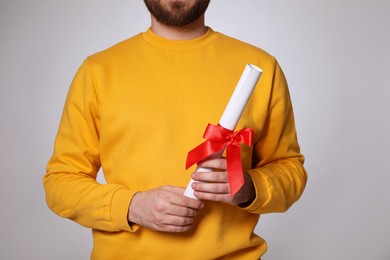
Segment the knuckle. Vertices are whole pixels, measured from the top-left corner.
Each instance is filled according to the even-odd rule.
[[[196,182],[195,184],[194,182],[192,186],[194,190],[202,190],[204,185],[204,183],[200,182]]]
[[[180,226],[185,227],[192,224],[194,220],[193,218],[183,217],[185,218],[181,218],[181,221]]]
[[[183,212],[186,210],[179,207],[175,207],[174,209],[173,207],[172,213],[177,216],[180,216],[184,214]]]
[[[176,217],[178,218],[174,218],[172,221],[172,224],[176,226],[180,226],[184,225],[184,221],[183,218],[182,218]]]
[[[219,159],[217,163],[218,164],[218,168],[221,169],[225,169],[226,167],[226,159]]]
[[[227,193],[229,190],[229,185],[223,184],[225,185],[220,185],[220,193]]]
[[[213,184],[211,188],[213,189],[211,191],[214,193],[220,193],[221,191],[221,185],[214,184],[214,186]]]
[[[186,219],[184,218],[179,218],[178,221],[178,225],[181,226],[185,225],[186,223]]]
[[[164,219],[161,215],[154,215],[153,217],[153,221],[156,223],[163,223]]]
[[[157,195],[157,199],[160,200],[165,200],[166,199],[166,195],[165,192],[159,192]]]
[[[187,208],[182,211],[184,211],[183,214],[185,216],[191,216],[192,214],[191,210]]]
[[[155,207],[155,210],[158,212],[164,212],[165,211],[165,207],[163,205],[159,204],[158,203]]]
[[[227,182],[228,181],[228,177],[227,172],[221,172],[219,175],[220,181],[223,182]]]
[[[219,169],[223,169],[223,163],[222,159],[221,159],[217,161],[217,166]]]
[[[223,185],[218,184],[214,184],[211,188],[211,190],[214,194],[215,193],[219,194],[224,192],[224,188]]]
[[[188,204],[188,200],[184,197],[180,197],[179,200],[180,205],[187,205]]]

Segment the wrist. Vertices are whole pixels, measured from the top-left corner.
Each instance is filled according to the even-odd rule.
[[[141,196],[140,192],[138,192],[134,194],[132,199],[130,202],[128,211],[127,218],[129,225],[133,224],[134,223],[138,224],[137,209],[137,203],[139,199],[140,194]]]
[[[236,205],[240,207],[246,207],[250,205],[254,200],[256,197],[256,191],[251,176],[246,172],[244,172],[244,184],[239,191],[236,196]]]

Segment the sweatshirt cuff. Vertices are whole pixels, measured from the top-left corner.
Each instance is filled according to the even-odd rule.
[[[127,217],[130,203],[135,193],[135,192],[125,189],[119,189],[114,193],[111,204],[111,218],[114,228],[123,231],[134,232],[138,230],[139,226],[140,225],[134,224],[129,225]]]
[[[269,200],[270,200],[271,195],[266,180],[259,171],[258,169],[253,169],[246,172],[251,176],[252,180],[255,188],[256,196],[252,203],[248,206],[241,209],[249,212],[259,214],[262,208],[263,208],[267,205]]]

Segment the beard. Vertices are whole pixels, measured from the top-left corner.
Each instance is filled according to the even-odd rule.
[[[171,1],[165,5],[161,3],[161,0],[144,0],[146,6],[150,13],[154,16],[156,20],[163,24],[174,27],[180,27],[188,25],[195,21],[205,13],[209,4],[210,0],[196,0],[192,5],[188,5],[188,1],[179,0],[175,1]]]

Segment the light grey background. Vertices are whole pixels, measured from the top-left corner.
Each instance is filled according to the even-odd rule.
[[[269,250],[264,260],[326,260],[330,259],[377,260],[390,260],[390,203],[389,199],[390,179],[389,160],[390,134],[390,81],[389,77],[390,43],[390,0],[278,0],[270,1],[248,0],[213,0],[207,13],[207,24],[217,30],[263,48],[277,57],[288,79],[292,97],[301,148],[307,159],[306,167],[310,175],[306,191],[299,202],[286,213],[263,215],[256,231],[268,241]],[[39,0],[0,0],[0,175],[0,259],[88,259],[92,243],[90,231],[70,221],[57,217],[46,207],[42,182],[46,163],[51,154],[54,140],[68,87],[77,69],[86,56],[103,49],[146,29],[150,23],[148,13],[142,1],[117,0],[107,1],[98,0],[68,1]]]

